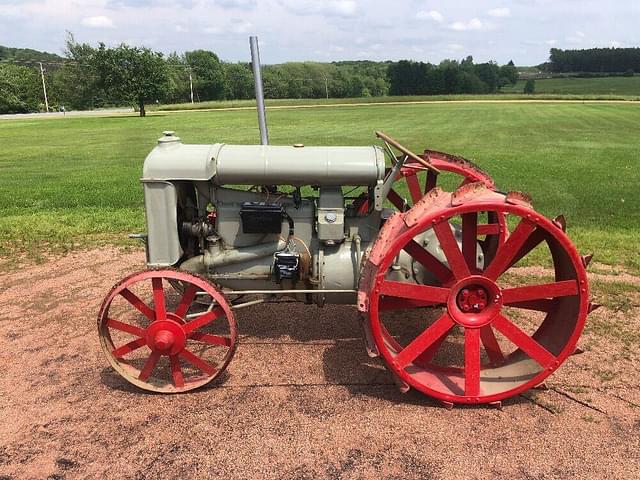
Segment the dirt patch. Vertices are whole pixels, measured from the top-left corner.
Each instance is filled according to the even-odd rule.
[[[226,376],[214,386],[183,395],[165,396],[144,393],[126,383],[108,366],[99,346],[95,325],[98,306],[115,281],[145,265],[142,252],[107,249],[75,253],[0,273],[0,361],[4,368],[0,381],[0,478],[270,478],[302,479],[307,478],[637,478],[640,474],[640,360],[636,350],[608,328],[640,330],[640,304],[623,313],[603,307],[593,313],[580,345],[586,352],[571,357],[549,381],[546,390],[536,390],[504,402],[502,411],[486,407],[446,409],[416,392],[400,395],[383,365],[366,356],[356,313],[353,308],[329,306],[323,309],[297,304],[268,305],[237,311],[242,342]]]
[[[608,283],[623,283],[635,287],[640,287],[640,277],[632,275],[624,270],[623,267],[614,267],[598,264],[598,270],[605,273],[595,273],[590,271],[588,274],[590,280]],[[553,276],[553,270],[536,266],[529,266],[525,267],[515,267],[509,270],[509,274],[514,275],[534,276],[538,277]]]

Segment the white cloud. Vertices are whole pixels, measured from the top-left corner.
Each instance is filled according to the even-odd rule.
[[[223,7],[242,9],[250,9],[256,6],[257,3],[256,0],[216,0],[215,3]]]
[[[566,39],[569,43],[576,44],[580,44],[584,42],[586,36],[584,32],[580,31],[576,31],[574,35],[567,36]]]
[[[548,39],[550,40],[546,40],[545,43],[546,44],[550,46],[556,45],[557,44],[557,40],[553,39]]]
[[[114,23],[112,19],[106,16],[96,16],[86,17],[82,19],[81,24],[84,26],[91,28],[114,28]]]
[[[445,20],[444,19],[443,15],[439,12],[434,10],[428,11],[426,11],[422,10],[424,11],[420,11],[416,14],[416,18],[420,20],[432,20],[436,22],[441,23]]]
[[[487,11],[488,15],[493,17],[500,18],[509,17],[511,16],[511,12],[509,8],[505,7],[501,7],[499,8],[494,8]]]
[[[231,19],[231,20],[223,24],[207,27],[203,29],[204,33],[213,35],[234,34],[238,35],[250,33],[254,25],[250,22],[239,19]],[[261,42],[262,44],[265,42]]]
[[[467,22],[459,21],[454,22],[450,26],[450,28],[457,31],[462,31],[481,30],[484,25],[478,18],[474,18]]]
[[[357,3],[353,0],[330,0],[326,1],[318,0],[280,0],[280,3],[288,10],[299,15],[312,15],[316,14],[329,16],[352,17],[357,13]]]
[[[464,49],[464,46],[459,44],[452,43],[447,45],[447,49],[451,51],[459,51]]]
[[[333,12],[339,15],[346,16],[351,16],[356,13],[357,7],[355,1],[349,0],[339,0],[333,1],[326,2],[328,11]]]

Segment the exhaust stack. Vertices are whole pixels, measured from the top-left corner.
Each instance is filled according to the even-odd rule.
[[[261,70],[258,41],[257,36],[250,36],[249,40],[250,44],[252,65],[255,87],[255,93],[257,105],[259,127],[260,131],[261,143],[263,145],[269,145],[268,130],[266,120],[266,111],[264,101],[264,94]]]

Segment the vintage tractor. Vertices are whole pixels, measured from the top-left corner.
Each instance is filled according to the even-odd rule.
[[[414,388],[445,403],[495,403],[541,384],[574,350],[590,308],[586,266],[590,257],[581,257],[565,233],[564,218],[548,219],[536,212],[525,194],[497,192],[490,176],[463,158],[429,150],[418,156],[379,131],[382,147],[330,147],[251,145],[185,145],[171,132],[166,132],[145,161],[142,178],[148,231],[145,236],[148,270],[128,276],[114,287],[102,304],[98,320],[100,341],[110,363],[124,378],[143,389],[171,393],[194,389],[218,378],[230,363],[238,343],[234,310],[285,296],[310,304],[351,304],[361,312],[367,350],[370,356],[380,356],[402,391]],[[398,181],[407,182],[409,199],[398,193]],[[453,194],[436,185],[448,175]]]
[[[580,256],[566,234],[564,217],[548,220],[533,209],[529,198],[521,193],[498,193],[490,176],[464,158],[429,150],[418,156],[382,132],[376,132],[384,146],[346,147],[270,146],[268,140],[257,39],[250,37],[262,145],[185,145],[171,132],[166,132],[144,163],[142,178],[148,231],[144,236],[148,270],[130,275],[114,286],[102,305],[98,319],[99,339],[110,363],[126,380],[146,390],[170,393],[188,391],[213,381],[225,371],[235,352],[238,340],[234,310],[286,297],[323,307],[326,303],[355,305],[361,314],[367,353],[382,358],[402,392],[412,388],[448,404],[494,404],[539,385],[574,352],[587,315],[592,309],[585,269],[592,256]],[[406,181],[409,199],[403,198],[398,181]]]

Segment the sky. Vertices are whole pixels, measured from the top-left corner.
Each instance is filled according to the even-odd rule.
[[[166,53],[202,49],[213,50],[225,61],[249,61],[248,35],[259,35],[262,62],[269,64],[288,61],[387,60],[410,59],[435,63],[446,58],[460,59],[472,54],[476,62],[494,60],[502,64],[512,60],[518,65],[536,65],[547,60],[550,48],[628,47],[639,46],[640,0],[464,0],[456,1],[394,0],[58,0],[0,0],[0,45],[19,47],[62,53],[67,30],[72,32],[78,42],[96,44],[101,41],[111,46],[121,43],[146,47]]]

